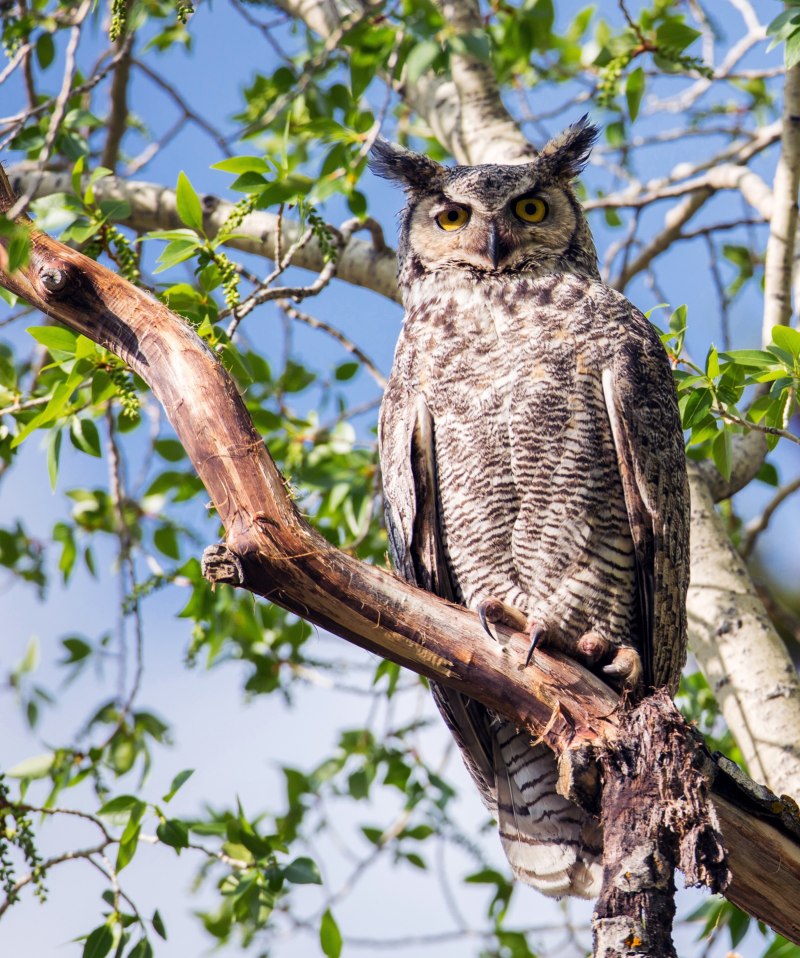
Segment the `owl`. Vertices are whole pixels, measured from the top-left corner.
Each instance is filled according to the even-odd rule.
[[[688,495],[683,438],[670,366],[656,329],[624,296],[600,281],[593,238],[573,188],[599,132],[584,118],[550,141],[533,160],[521,165],[446,166],[381,140],[372,148],[372,171],[401,184],[407,195],[399,238],[399,281],[406,313],[380,415],[379,440],[390,554],[397,570],[412,583],[477,611],[489,633],[498,621],[530,633],[530,652],[547,647],[573,656],[631,698],[663,685],[675,693],[685,657],[688,568]],[[515,876],[551,896],[597,897],[601,878],[602,834],[598,820],[556,792],[557,767],[553,752],[508,721],[453,689],[433,684],[433,696],[498,827],[501,841]]]

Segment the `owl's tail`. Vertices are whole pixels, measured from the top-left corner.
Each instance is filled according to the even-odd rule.
[[[531,745],[531,736],[462,694],[431,682],[434,699],[460,750],[465,766],[478,787],[485,805],[497,819],[503,848],[516,877],[549,896],[598,897],[601,883],[602,834],[598,821],[556,792],[557,768],[554,753],[545,744]]]
[[[502,845],[516,877],[547,895],[557,897],[568,895],[593,899],[599,894],[601,881],[602,833],[598,822],[576,805],[563,797],[556,791],[557,767],[554,753],[545,744],[531,745],[530,733],[519,731],[511,724],[499,718],[493,725],[495,783],[497,803],[496,813]]]

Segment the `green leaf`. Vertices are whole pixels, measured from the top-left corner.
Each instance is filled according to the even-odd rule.
[[[656,39],[658,44],[671,50],[682,51],[694,42],[697,38],[701,36],[700,32],[690,27],[681,21],[670,17],[656,29]]]
[[[93,375],[91,388],[92,400],[93,405],[97,405],[116,394],[116,387],[108,373],[102,369],[96,369]]]
[[[323,953],[329,958],[339,958],[342,951],[342,937],[338,926],[329,908],[327,909],[322,917],[320,929],[320,942]]]
[[[785,67],[787,71],[796,66],[800,61],[800,29],[797,29],[787,37],[785,48]]]
[[[403,838],[410,838],[421,841],[426,839],[435,833],[431,825],[423,824],[419,825],[405,830],[401,833]]]
[[[706,374],[710,379],[714,379],[718,377],[720,373],[719,356],[716,348],[712,344],[707,355],[705,367]]]
[[[416,45],[411,51],[406,59],[405,74],[406,83],[413,86],[434,62],[441,52],[440,44],[433,40],[426,40]]]
[[[755,476],[756,480],[760,481],[772,487],[777,487],[779,483],[779,478],[777,470],[773,463],[769,462],[764,462]]]
[[[185,451],[181,443],[174,439],[160,439],[154,444],[154,448],[157,454],[167,461],[172,462],[176,462],[186,457]]]
[[[724,427],[717,435],[712,444],[712,457],[715,464],[720,473],[726,480],[730,478],[732,463],[732,439],[730,430]]]
[[[773,19],[767,27],[766,31],[767,35],[777,38],[778,42],[783,39],[791,33],[795,26],[800,20],[800,11],[794,6],[790,6]],[[777,44],[773,42],[769,49],[771,49]]]
[[[153,949],[148,939],[146,938],[141,938],[129,953],[127,958],[153,958]]]
[[[180,550],[176,531],[174,527],[167,525],[162,525],[154,533],[153,540],[155,545],[163,554],[172,559],[177,560],[180,558]]]
[[[793,328],[787,326],[777,325],[772,328],[772,340],[775,345],[787,352],[796,360],[800,357],[800,332]]]
[[[159,273],[192,257],[201,244],[195,238],[191,240],[174,240],[168,243],[160,255],[157,261],[157,266],[154,272]]]
[[[91,654],[92,650],[92,646],[87,642],[77,636],[70,636],[63,639],[61,643],[67,653],[66,657],[60,660],[59,664],[65,665],[74,664],[83,660]]]
[[[110,951],[114,942],[114,937],[112,929],[107,923],[95,929],[90,933],[85,942],[83,951],[82,958],[104,958]]]
[[[46,777],[52,769],[55,759],[55,753],[49,752],[26,759],[9,769],[6,773],[10,778],[25,779],[38,779]]]
[[[116,871],[119,872],[131,861],[138,849],[139,839],[141,827],[139,822],[132,818],[129,822],[122,837],[121,837],[116,860]]]
[[[755,368],[772,367],[776,366],[776,360],[773,354],[764,350],[735,350],[721,353],[720,358],[725,362],[731,362],[742,366]]]
[[[187,769],[178,773],[173,779],[169,791],[161,799],[166,803],[168,803],[185,783],[194,773],[194,769]]]
[[[95,423],[92,419],[75,417],[71,420],[70,429],[70,436],[74,446],[85,453],[97,458],[102,458],[99,433]]]
[[[254,172],[264,174],[269,174],[272,172],[270,166],[263,157],[253,156],[240,156],[236,157],[231,157],[211,165],[211,169],[219,170],[239,175],[249,172]]]
[[[706,388],[694,390],[686,395],[686,400],[682,396],[679,402],[682,413],[683,428],[688,429],[695,424],[701,421],[712,405],[713,398],[710,390]]]
[[[48,437],[47,450],[47,466],[49,479],[52,491],[55,491],[57,481],[62,437],[62,429],[59,427],[51,430]]]
[[[78,334],[61,326],[43,326],[41,327],[30,327],[26,330],[35,340],[52,352],[74,355],[76,351]]]
[[[645,75],[642,67],[638,67],[627,76],[625,92],[630,119],[633,121],[637,118],[645,87]]]
[[[239,192],[250,193],[261,193],[270,182],[263,174],[248,170],[238,176],[231,185],[231,189]]]
[[[188,178],[182,170],[178,177],[176,192],[176,208],[181,221],[189,227],[201,233],[203,232],[203,220],[201,203]]]
[[[163,940],[167,940],[167,934],[165,926],[158,910],[153,912],[152,923],[154,929]]]
[[[318,867],[314,861],[307,857],[298,857],[283,869],[283,874],[286,880],[294,884],[323,884]]]
[[[188,840],[189,832],[186,823],[178,819],[167,819],[159,824],[156,831],[157,836],[164,844],[177,849],[188,847]]]
[[[359,363],[355,362],[346,362],[336,367],[334,374],[336,379],[339,381],[346,381],[352,379],[359,370]]]
[[[12,274],[26,266],[28,264],[30,255],[30,235],[29,230],[21,226],[14,225],[7,247],[7,261],[6,272]]]
[[[36,44],[36,54],[39,65],[44,71],[53,61],[55,56],[55,47],[51,33],[45,32],[38,37]]]
[[[97,814],[102,816],[113,815],[117,815],[124,812],[130,812],[143,804],[137,797],[130,795],[121,795],[109,800],[98,810]]]

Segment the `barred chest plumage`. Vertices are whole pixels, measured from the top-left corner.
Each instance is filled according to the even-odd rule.
[[[406,390],[423,395],[435,424],[434,442],[444,541],[460,600],[473,607],[490,594],[518,608],[543,625],[550,643],[570,651],[581,634],[594,630],[614,645],[639,645],[633,545],[600,377],[613,349],[614,330],[598,324],[591,283],[575,274],[523,277],[516,275],[473,276],[462,270],[422,277],[406,290],[407,315],[395,359],[395,374],[403,377]]]

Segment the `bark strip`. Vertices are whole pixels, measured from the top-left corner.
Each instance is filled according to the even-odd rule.
[[[604,782],[602,812],[604,839],[604,883],[593,914],[594,958],[617,958],[626,954],[644,958],[676,958],[671,932],[675,911],[674,868],[681,868],[687,885],[704,885],[714,892],[725,892],[731,877],[716,810],[710,799],[710,786],[715,771],[699,736],[693,733],[664,691],[649,697],[622,717],[619,737],[604,750],[601,761]]]

